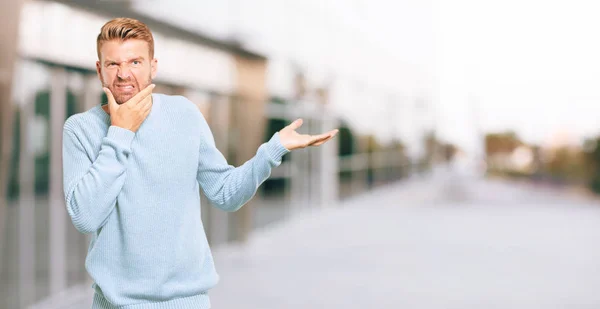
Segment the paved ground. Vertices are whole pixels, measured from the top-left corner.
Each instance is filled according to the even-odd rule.
[[[600,203],[546,189],[480,180],[448,173],[429,181],[414,181],[385,188],[352,200],[342,206],[262,231],[245,247],[222,247],[215,251],[216,263],[221,276],[220,284],[211,293],[214,309],[241,308],[563,308],[600,308]]]
[[[230,246],[216,248],[214,254],[221,281],[210,293],[214,309],[379,308],[406,308],[417,309],[440,308],[600,308],[600,203],[577,195],[551,189],[496,181],[487,181],[442,171],[432,178],[416,179],[379,189],[348,200],[338,207],[298,217],[292,221],[270,226],[255,234],[250,243],[243,247]],[[91,291],[87,285],[65,292],[56,303],[45,302],[35,309],[59,308],[64,309],[89,308]]]

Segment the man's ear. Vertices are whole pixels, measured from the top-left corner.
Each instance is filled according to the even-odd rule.
[[[100,61],[96,61],[96,68],[98,77],[102,84],[104,84],[103,82],[101,70],[101,65]]]
[[[153,80],[156,77],[157,73],[157,59],[155,58],[154,57],[151,61],[151,76]]]

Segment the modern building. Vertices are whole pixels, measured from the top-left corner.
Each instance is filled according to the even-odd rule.
[[[62,183],[62,128],[65,120],[72,114],[85,111],[105,101],[95,71],[97,35],[101,26],[112,17],[127,16],[136,18],[148,24],[155,34],[155,55],[160,60],[155,92],[184,95],[193,101],[208,119],[217,145],[231,164],[239,165],[252,157],[259,145],[294,119],[301,117],[305,120],[302,132],[318,133],[341,125],[339,102],[350,99],[356,104],[371,76],[365,76],[363,81],[346,78],[356,74],[344,73],[343,82],[328,82],[327,71],[337,72],[335,66],[315,75],[318,65],[301,58],[296,66],[294,53],[283,46],[275,52],[247,47],[241,42],[203,33],[200,26],[186,26],[190,22],[164,18],[157,5],[145,10],[135,1],[81,1],[7,0],[1,5],[5,26],[0,32],[2,40],[0,67],[2,148],[0,159],[0,275],[0,308],[25,308],[79,295],[77,291],[89,292],[89,279],[83,267],[89,239],[75,230],[65,210]],[[373,160],[363,154],[338,160],[338,154],[350,155],[361,150],[336,141],[317,148],[296,151],[286,156],[283,163],[262,187],[256,198],[238,212],[227,213],[213,209],[204,199],[202,215],[209,241],[214,245],[235,241],[244,241],[251,230],[304,211],[336,204],[340,194],[339,186],[340,172],[365,172]],[[402,164],[398,159],[387,160],[381,153],[376,161],[381,171]],[[349,124],[339,138],[352,139],[353,124]],[[357,94],[348,90],[359,84]],[[272,40],[265,46],[274,46]]]

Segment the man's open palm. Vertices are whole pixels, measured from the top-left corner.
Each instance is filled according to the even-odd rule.
[[[303,121],[302,119],[297,119],[289,125],[279,131],[280,140],[284,147],[290,150],[298,149],[303,148],[310,146],[318,146],[323,144],[332,138],[337,134],[339,130],[335,129],[323,134],[315,135],[300,134],[295,131],[302,125]]]

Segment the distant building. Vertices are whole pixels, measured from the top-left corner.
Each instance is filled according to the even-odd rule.
[[[188,15],[186,20],[165,19],[160,7],[151,5],[146,13],[135,6],[138,1],[7,0],[2,12],[13,12],[5,20],[6,25],[19,26],[18,41],[7,39],[15,32],[8,27],[0,31],[4,40],[1,49],[17,56],[0,59],[1,68],[14,62],[14,71],[0,71],[0,78],[11,81],[12,103],[2,106],[3,127],[11,128],[6,120],[12,118],[12,132],[3,129],[3,145],[12,145],[12,152],[2,158],[1,172],[8,191],[0,206],[0,230],[2,255],[0,261],[0,308],[23,308],[60,295],[74,297],[88,292],[89,279],[83,266],[89,239],[75,230],[65,210],[62,183],[62,130],[64,122],[70,115],[85,111],[106,101],[96,74],[96,37],[104,23],[114,17],[129,16],[145,22],[153,30],[159,67],[155,92],[184,95],[197,105],[209,122],[217,145],[231,164],[240,165],[253,156],[261,143],[296,118],[301,117],[306,121],[300,132],[314,134],[337,127],[342,129],[336,141],[308,151],[298,151],[286,156],[283,163],[263,186],[250,206],[235,213],[224,213],[214,209],[204,200],[202,207],[202,218],[210,243],[215,244],[244,240],[253,228],[314,208],[334,205],[340,196],[339,183],[344,176],[349,179],[348,191],[359,192],[371,162],[378,162],[382,180],[388,176],[386,163],[403,164],[404,158],[386,158],[385,153],[373,158],[360,154],[359,135],[352,131],[362,122],[350,116],[338,114],[340,105],[351,111],[353,106],[363,106],[401,94],[409,98],[404,101],[389,101],[390,105],[399,104],[413,105],[414,93],[421,91],[423,79],[415,78],[409,70],[388,70],[393,78],[379,76],[370,69],[379,65],[387,68],[397,58],[390,56],[366,60],[357,50],[363,46],[353,41],[355,27],[340,22],[328,28],[326,33],[314,32],[323,40],[338,40],[339,46],[328,53],[329,61],[334,63],[342,53],[346,60],[337,62],[346,68],[325,68],[317,46],[312,50],[314,63],[294,56],[295,51],[283,43],[275,49],[287,50],[281,54],[268,54],[249,49],[237,39],[209,36],[188,22],[193,14],[179,8],[178,14]],[[289,44],[294,44],[298,30],[293,26],[284,35]],[[305,10],[297,14],[308,16],[323,13]],[[316,30],[317,25],[302,25]],[[394,120],[395,112],[385,118]],[[293,25],[302,24],[297,18]],[[405,116],[411,118],[410,108]]]

